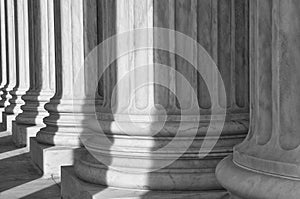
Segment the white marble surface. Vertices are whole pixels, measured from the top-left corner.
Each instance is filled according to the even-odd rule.
[[[300,70],[298,66],[299,60],[300,46],[298,41],[300,30],[299,24],[300,20],[299,10],[300,6],[300,1],[275,1],[256,0],[250,2],[250,10],[251,16],[250,20],[251,66],[251,124],[249,134],[242,144],[235,147],[232,160],[229,158],[221,162],[217,169],[217,176],[222,185],[234,194],[246,199],[259,198],[299,198],[299,188],[300,170],[299,159],[300,141],[298,132],[299,128],[298,118],[300,117],[299,104],[299,88],[298,90]]]
[[[49,178],[53,177],[60,178],[61,174],[61,166],[66,166],[73,165],[80,155],[82,151],[82,149],[75,147],[54,146],[44,145],[37,142],[36,138],[32,137],[31,139],[30,137],[30,156],[34,164],[37,165],[39,169],[43,172],[43,177],[45,178]]]
[[[61,184],[62,188],[62,197],[65,199],[83,199],[81,198],[90,199],[123,199],[127,198],[134,199],[157,199],[168,198],[177,199],[181,198],[198,199],[224,199],[227,197],[227,193],[224,191],[189,191],[174,191],[166,192],[143,190],[125,189],[121,189],[110,187],[106,187],[99,185],[88,183],[79,179],[76,175],[72,167],[62,167],[62,178],[64,179]]]
[[[132,52],[118,59],[114,66],[104,74],[103,103],[97,113],[100,124],[114,144],[108,146],[95,138],[89,140],[85,143],[87,148],[100,155],[111,168],[105,166],[94,160],[88,155],[82,158],[75,166],[75,171],[80,178],[86,181],[106,186],[139,189],[162,190],[201,190],[222,189],[215,179],[214,170],[216,165],[222,158],[231,153],[233,145],[239,143],[245,136],[248,129],[248,95],[247,78],[248,72],[247,51],[240,50],[247,46],[247,30],[244,26],[247,20],[246,11],[246,3],[237,2],[236,6],[243,7],[240,18],[235,25],[233,19],[239,12],[231,12],[234,6],[232,2],[214,1],[203,3],[194,0],[168,1],[148,1],[120,0],[116,1],[102,1],[99,7],[103,10],[102,25],[103,37],[107,38],[112,33],[119,33],[137,28],[158,26],[174,28],[196,39],[200,38],[201,42],[217,63],[224,80],[225,88],[227,92],[228,120],[225,125],[223,133],[217,145],[207,159],[200,159],[197,153],[204,137],[207,124],[205,118],[211,110],[210,98],[203,82],[187,62],[172,55],[154,50],[152,51]],[[179,154],[181,148],[187,143],[185,139],[190,135],[187,129],[184,137],[178,141],[177,147],[165,153],[155,153],[155,150],[172,140],[179,122],[180,109],[184,109],[186,114],[193,118],[193,100],[189,96],[193,87],[196,91],[203,119],[199,129],[199,134],[190,148],[181,157],[166,168],[156,169],[163,162],[173,158],[173,154]],[[140,88],[131,102],[130,94],[140,82],[156,79],[167,82],[170,87],[176,88],[175,94],[184,98],[183,103],[179,107],[174,96],[170,92],[158,87],[152,83],[147,87]],[[150,65],[156,62],[174,67],[189,79],[192,88],[186,88],[182,86],[182,82],[176,78],[175,74],[161,73],[160,69]],[[153,132],[160,124],[159,112],[154,104],[161,104],[170,116],[169,121],[157,135],[153,137]],[[128,38],[123,45],[134,47],[139,42],[147,42],[151,46],[155,40],[156,35],[151,32],[140,38],[136,37]],[[139,64],[150,64],[145,71],[135,71],[133,76],[116,86],[117,95],[112,97],[113,85],[132,69],[136,69]],[[137,128],[129,128],[123,133],[114,121],[117,117],[127,128],[132,121],[126,120],[127,115],[147,127],[142,131]],[[168,42],[169,48],[174,48],[179,44],[171,34]],[[182,122],[186,128],[192,128],[192,122],[188,120]],[[223,100],[219,100],[217,104],[221,107],[226,106]],[[112,52],[105,52],[104,57],[114,56]],[[241,41],[234,40],[234,35],[241,36]],[[195,54],[193,58],[194,63],[200,62]],[[210,80],[216,82],[215,76],[211,75]],[[150,117],[156,118],[155,122],[146,119]],[[218,89],[218,83],[214,83],[214,89]],[[113,113],[109,110],[113,104]],[[134,171],[145,171],[138,174]],[[199,9],[206,12],[198,12]],[[136,179],[129,182],[128,179]],[[115,5],[115,10],[111,5]]]

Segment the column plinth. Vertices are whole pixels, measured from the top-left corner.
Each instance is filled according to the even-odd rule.
[[[271,1],[250,1],[250,19],[251,81],[251,123],[249,132],[247,138],[239,145],[234,148],[233,157],[228,157],[219,164],[216,171],[217,177],[221,184],[234,196],[245,199],[260,198],[299,198],[299,191],[300,183],[299,146],[300,144],[298,132],[299,126],[298,118],[300,117],[299,106],[299,92],[297,88],[299,80],[300,71],[297,63],[299,63],[299,45],[296,41],[300,32],[298,24],[300,20],[299,10],[300,4],[298,1],[287,1],[285,2],[275,0]]]

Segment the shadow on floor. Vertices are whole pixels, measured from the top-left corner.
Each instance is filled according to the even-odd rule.
[[[11,138],[11,134],[6,136],[0,137],[0,199],[28,198],[56,198],[60,198],[60,186],[55,180],[42,178],[42,174],[40,170],[34,166],[35,165],[31,162],[30,155],[25,147],[23,148],[19,148],[15,147]]]
[[[23,153],[25,154],[22,154],[10,157],[0,160],[0,190],[1,192],[12,188],[23,184],[36,179],[40,178],[41,176],[40,172],[35,168],[33,166],[29,160],[29,154],[27,153]]]
[[[4,132],[2,137],[0,137],[0,153],[2,153],[10,151],[17,149],[13,144],[12,141],[12,137],[11,135],[7,135],[7,133],[5,136]]]
[[[21,198],[24,199],[56,199],[60,198],[60,186],[57,184],[55,184],[51,186],[43,189],[34,193],[31,194]]]

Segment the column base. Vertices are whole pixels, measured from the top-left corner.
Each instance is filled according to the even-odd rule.
[[[36,137],[37,132],[41,129],[39,128],[45,127],[41,125],[33,125],[21,124],[17,124],[16,121],[13,121],[12,126],[12,139],[15,146],[20,147],[24,147],[26,146],[29,150],[30,146],[30,138],[32,137]]]
[[[165,192],[155,191],[140,190],[128,189],[122,189],[102,186],[85,182],[79,179],[76,175],[73,167],[69,166],[63,166],[62,169],[61,188],[62,198],[65,199],[129,199],[151,199],[174,198],[183,199],[187,198],[192,199],[224,199],[228,198],[227,192],[222,190],[216,191],[180,191],[176,192],[176,191]]]
[[[73,165],[75,161],[75,159],[79,158],[83,150],[82,151],[83,148],[72,147],[62,146],[55,146],[42,144],[37,142],[36,138],[31,137],[30,140],[30,155],[33,162],[40,168],[43,173],[43,177],[47,178],[52,177],[60,177],[61,175],[61,166],[66,166]]]
[[[299,199],[300,193],[300,181],[295,179],[291,179],[252,170],[240,166],[236,164],[232,161],[232,154],[219,163],[216,169],[216,175],[218,180],[232,195],[231,199],[280,199],[284,198],[293,199]]]

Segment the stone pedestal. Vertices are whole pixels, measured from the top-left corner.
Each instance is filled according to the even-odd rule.
[[[67,166],[62,166],[62,179],[61,185],[64,189],[61,196],[64,199],[105,199],[142,199],[166,199],[175,198],[202,199],[225,199],[228,195],[225,190],[202,191],[174,191],[170,192],[158,191],[139,190],[129,189],[120,189],[112,187],[107,187],[86,182],[79,179],[74,171],[73,167]]]
[[[300,2],[291,0],[287,1],[282,1],[274,0],[270,1],[264,0],[255,0],[250,2],[250,8],[251,18],[250,22],[251,76],[251,124],[248,136],[241,144],[235,147],[233,155],[223,160],[218,166],[216,170],[216,174],[219,181],[232,195],[232,197],[247,199],[262,198],[266,199],[283,198],[295,199],[300,197],[300,182],[299,147],[300,143],[299,128],[300,130],[299,121],[300,116],[299,105],[300,93],[298,88],[300,71],[299,64],[300,45],[298,41],[300,32]]]
[[[26,64],[30,66],[26,72],[26,73],[30,73],[30,81],[26,80],[30,86],[29,90],[21,98],[26,102],[21,108],[23,112],[16,117],[16,121],[12,125],[13,130],[12,135],[15,145],[21,147],[29,144],[29,137],[35,137],[37,132],[44,126],[43,119],[49,115],[44,106],[54,94],[55,84],[55,60],[54,37],[54,14],[53,1],[44,0],[38,1],[31,1],[23,0],[18,3],[23,2],[24,10],[29,11],[23,14],[27,16],[23,20],[30,19],[24,30],[24,41],[27,42],[25,47],[29,48],[24,53],[33,52],[25,55]]]
[[[43,177],[47,178],[54,177],[59,179],[61,175],[61,170],[60,166],[68,165],[73,164],[75,160],[79,158],[79,157],[82,152],[82,148],[73,147],[57,146],[52,146],[38,143],[36,139],[36,138],[31,137],[33,138],[30,138],[30,153],[32,161],[43,171]]]
[[[193,1],[127,1],[123,0],[113,1],[107,0],[98,4],[102,19],[102,33],[103,41],[112,35],[140,28],[148,28],[141,35],[138,31],[123,38],[117,38],[109,50],[105,49],[101,55],[103,60],[101,67],[105,67],[109,59],[123,55],[113,63],[103,73],[100,92],[103,102],[96,107],[97,121],[89,126],[93,131],[88,134],[81,134],[83,145],[88,149],[75,164],[74,168],[63,168],[62,179],[62,197],[67,198],[72,198],[78,195],[82,198],[145,198],[148,194],[149,198],[218,198],[225,197],[225,192],[217,181],[214,173],[216,165],[222,158],[231,153],[232,147],[243,139],[248,129],[248,124],[247,73],[247,64],[244,60],[247,56],[236,53],[236,47],[244,46],[246,42],[236,43],[224,42],[233,38],[231,33],[236,31],[236,26],[227,29],[226,20],[216,23],[216,14],[225,15],[217,19],[230,19],[232,14],[229,8],[233,5],[213,2],[204,4]],[[193,67],[202,64],[213,67],[210,62],[197,54],[201,49],[189,43],[180,43],[182,38],[171,31],[166,35],[161,35],[154,31],[153,26],[167,27],[184,33],[196,41],[200,38],[200,43],[205,45],[206,49],[217,63],[222,76],[227,94],[227,98],[223,99],[222,83],[215,72],[207,73],[204,78],[210,90],[205,85],[204,81]],[[222,111],[226,106],[228,111],[221,136],[217,131],[207,133],[210,122],[218,126],[222,116]],[[170,52],[189,52],[187,60],[183,60],[172,53],[156,50],[155,45],[165,44]],[[139,49],[146,46],[148,51],[139,50],[134,52],[130,51],[135,48]],[[77,189],[70,189],[70,183],[75,185]],[[128,50],[124,56],[122,53],[124,48]],[[210,144],[215,142],[216,146],[209,148]],[[247,34],[238,30],[236,34]],[[219,7],[223,8],[222,12],[217,11]],[[170,66],[168,71],[164,65]],[[101,130],[96,128],[99,123]],[[225,51],[218,51],[219,47]],[[237,82],[242,84],[237,87]]]

